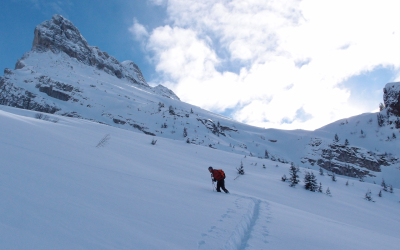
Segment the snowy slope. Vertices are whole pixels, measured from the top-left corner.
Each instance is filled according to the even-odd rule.
[[[393,194],[384,191],[383,197],[377,197],[380,186],[350,178],[337,177],[338,182],[332,182],[329,176],[320,176],[315,172],[325,191],[328,186],[333,196],[310,192],[303,188],[302,182],[293,189],[279,179],[284,174],[288,175],[289,165],[210,148],[161,137],[157,137],[156,146],[150,143],[155,137],[79,119],[50,115],[45,120],[33,118],[38,113],[3,106],[0,115],[1,128],[0,133],[1,170],[0,181],[0,244],[2,249],[306,249],[395,249],[400,245],[399,212],[400,190],[395,188]],[[232,194],[213,193],[209,174],[206,168],[211,165],[225,170],[227,176],[226,186]],[[246,174],[233,181],[242,160]],[[363,199],[368,189],[372,191],[374,203]],[[301,179],[307,169],[302,168]],[[344,185],[348,179],[350,186]]]

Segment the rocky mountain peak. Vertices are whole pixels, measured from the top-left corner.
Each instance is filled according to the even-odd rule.
[[[148,85],[137,65],[132,62],[128,63],[121,63],[115,58],[111,56],[106,52],[102,51],[97,47],[88,45],[87,41],[81,34],[77,27],[74,26],[72,22],[60,15],[54,14],[51,20],[43,22],[35,27],[34,38],[32,46],[32,51],[40,53],[50,51],[54,53],[58,53],[63,52],[72,58],[74,58],[87,65],[96,67],[96,68],[116,77],[120,79],[125,78],[132,83],[148,87]],[[23,58],[16,63],[16,69],[24,67]]]
[[[400,116],[400,82],[394,82],[392,83],[388,83],[383,90],[384,92],[384,98],[383,96],[385,107],[387,108],[388,112],[395,115],[396,116]]]

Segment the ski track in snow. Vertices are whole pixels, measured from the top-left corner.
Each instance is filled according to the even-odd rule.
[[[269,203],[256,198],[233,194],[230,194],[238,197],[235,201],[235,208],[229,208],[221,217],[219,221],[219,226],[212,226],[207,232],[201,234],[202,238],[198,243],[198,249],[211,249],[234,250],[239,250],[252,249],[252,242],[256,243],[257,246],[268,243],[267,238],[269,234],[267,225],[270,221]],[[240,220],[231,233],[225,228],[230,228],[225,226],[236,219]],[[228,234],[229,236],[225,244],[221,247],[223,240]]]

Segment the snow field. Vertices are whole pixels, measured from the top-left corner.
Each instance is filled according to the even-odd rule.
[[[249,157],[159,137],[155,146],[149,143],[154,137],[82,120],[60,117],[57,123],[35,119],[34,112],[3,107],[0,111],[0,121],[2,125],[0,132],[0,244],[2,249],[304,249],[396,249],[400,242],[399,215],[400,189],[395,189],[393,194],[384,192],[382,198],[377,196],[381,186],[349,179],[350,186],[345,185],[347,178],[337,177],[338,182],[331,182],[329,175],[321,176],[312,169],[324,188],[330,187],[333,197],[304,190],[302,183],[293,188],[279,180],[283,174],[289,175],[289,165],[273,162],[268,160]],[[227,176],[226,185],[231,194],[213,192],[207,167],[223,168]],[[246,174],[233,181],[242,160]],[[374,202],[369,202],[363,199],[368,188],[372,190]],[[109,138],[101,147],[95,147],[107,134]],[[305,169],[301,168],[300,179],[303,180]]]

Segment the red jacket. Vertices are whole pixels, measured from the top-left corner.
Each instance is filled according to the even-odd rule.
[[[221,174],[222,170],[214,169],[212,170],[211,171],[211,172],[213,176],[213,178],[217,181],[223,180],[225,177],[222,173]]]

